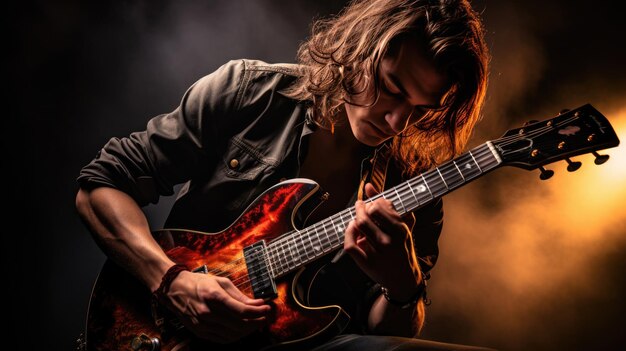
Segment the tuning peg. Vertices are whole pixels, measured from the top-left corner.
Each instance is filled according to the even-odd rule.
[[[560,109],[559,115],[562,114],[566,113],[570,111],[570,109],[562,109],[561,111]]]
[[[569,172],[573,172],[579,169],[582,165],[582,163],[578,161],[572,161],[568,158],[564,159],[567,161],[568,165],[567,169]]]
[[[540,177],[541,180],[546,180],[550,178],[554,175],[554,171],[546,169],[542,166],[539,167],[539,168],[541,172]]]
[[[594,163],[597,165],[600,165],[604,163],[608,160],[610,156],[608,155],[601,155],[594,151],[592,153],[595,157]]]
[[[540,122],[537,120],[530,120],[526,122],[522,125],[525,126],[535,123]]]

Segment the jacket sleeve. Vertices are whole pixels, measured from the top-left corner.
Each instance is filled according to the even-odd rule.
[[[103,186],[113,187],[129,194],[142,206],[157,202],[160,195],[172,195],[174,185],[187,181],[199,172],[206,172],[212,163],[210,159],[215,152],[212,149],[219,123],[228,119],[240,98],[244,65],[240,60],[226,63],[215,71],[194,83],[185,93],[179,106],[170,113],[157,116],[148,121],[146,130],[132,133],[127,137],[110,139],[91,162],[82,168],[77,179],[80,186],[87,189]]]

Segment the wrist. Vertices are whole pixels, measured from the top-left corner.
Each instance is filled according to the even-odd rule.
[[[173,281],[181,272],[185,271],[189,271],[188,267],[182,264],[174,264],[166,271],[161,280],[160,284],[157,289],[152,292],[152,296],[155,301],[162,303],[167,300],[167,294]]]
[[[406,309],[416,305],[422,300],[428,305],[429,301],[426,296],[426,279],[420,278],[416,286],[410,289],[391,289],[385,286],[381,285],[381,292],[386,301],[390,304],[402,309]]]

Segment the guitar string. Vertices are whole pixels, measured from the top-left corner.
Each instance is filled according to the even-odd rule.
[[[283,247],[288,245],[291,247],[296,247],[296,250],[286,249],[288,250],[283,250],[283,257],[287,258],[286,257],[285,252],[289,254],[289,256],[294,256],[290,253],[294,251],[300,253],[300,246],[297,242],[298,237],[297,239],[292,236],[286,236],[284,237],[272,242],[272,244],[282,245]],[[335,241],[331,239],[327,240],[328,236],[327,232],[326,238],[322,234],[321,239],[319,233],[322,229],[326,232],[328,230],[324,229],[331,226],[326,226],[324,222],[320,222],[313,225],[313,226],[305,229],[308,231],[313,231],[317,236],[318,242],[319,240],[323,247],[325,243],[332,243]],[[486,149],[481,151],[481,156],[484,154],[488,154],[491,150]],[[337,228],[336,221],[331,218],[330,224]],[[343,222],[343,218],[339,218],[342,219],[342,225],[338,227],[345,227],[345,222]],[[331,231],[337,232],[334,228],[330,227]],[[433,176],[437,177],[433,174],[426,174],[430,177]],[[371,202],[380,196],[370,199]],[[451,164],[447,166],[452,169],[453,165]],[[299,241],[306,245],[304,242],[301,238]],[[407,190],[403,190],[403,194],[407,192]],[[309,256],[307,252],[305,251],[306,256]],[[313,254],[314,258],[316,255],[314,252]],[[320,250],[314,249],[315,252]],[[407,184],[409,188],[411,184]],[[339,240],[337,243],[341,241],[339,236]],[[321,242],[323,239],[324,243]],[[282,264],[281,262],[278,263]]]
[[[248,283],[250,280],[248,279],[249,275],[257,274],[261,270],[249,270],[250,274],[234,279],[233,282],[236,286],[244,283]],[[243,264],[236,264],[235,267],[239,269],[226,271],[226,275],[215,274],[224,277],[229,277],[241,272],[246,268],[244,261]],[[228,265],[232,265],[242,261],[246,258],[240,258],[230,262],[217,269],[214,269],[210,272],[216,272],[225,271],[223,268]],[[261,283],[266,283],[270,278],[266,269],[262,275],[267,277],[263,278],[265,279],[255,280]],[[294,234],[303,231],[299,231],[295,232],[286,233],[288,234],[283,237],[294,237]],[[270,250],[266,250],[266,253],[270,251],[272,247],[268,247]],[[268,258],[267,262],[272,262],[272,260]],[[344,219],[340,218],[344,224],[345,223]],[[289,265],[286,269],[292,269]],[[257,286],[254,284],[250,284],[254,287]],[[288,258],[284,255],[286,260]],[[339,216],[335,215],[334,218]],[[308,254],[306,258],[309,258]],[[291,257],[291,252],[290,255]],[[266,256],[267,258],[267,253]]]
[[[525,139],[529,136],[534,137],[544,134],[549,131],[556,127],[547,126],[532,131],[526,135],[520,134],[501,138],[493,141],[505,146],[509,145],[519,140]],[[450,171],[454,172],[454,168],[457,168],[457,171],[463,179],[458,185],[465,183],[468,181],[458,167],[455,160],[457,160],[465,156],[466,158],[467,152],[458,158],[447,163],[437,168],[444,174]],[[402,201],[402,197],[400,194],[400,190],[404,196],[410,192],[415,196],[412,190],[410,183],[415,181],[415,177],[414,179],[407,181],[406,183],[394,188],[397,194],[396,198],[404,208],[405,205]],[[476,155],[481,162],[478,162],[486,166],[482,161],[484,161],[485,156],[491,156],[490,158],[494,161],[493,155],[489,155],[491,150],[484,145],[474,150]],[[579,117],[573,117],[562,121],[557,123],[557,127],[565,124],[570,122]],[[444,193],[452,188],[445,184],[445,189],[441,187],[441,193]],[[434,172],[427,172],[427,177],[431,178],[432,177],[438,178]],[[469,180],[473,179],[481,173],[469,175]],[[440,196],[438,188],[434,190],[437,197]],[[445,181],[445,177],[440,174],[441,179]],[[415,197],[416,203],[420,204],[420,201]],[[543,145],[545,143],[534,143],[539,145]],[[436,184],[441,185],[440,181],[435,183]],[[385,197],[383,192],[380,197]],[[489,171],[493,165],[487,165],[490,167]],[[291,257],[291,249],[287,250],[289,251]],[[292,268],[288,265],[287,269]],[[286,240],[290,240],[288,236]],[[498,163],[496,161],[496,166]],[[424,179],[426,182],[428,181]],[[292,240],[296,240],[295,238]],[[296,245],[297,248],[297,242]],[[307,256],[308,259],[308,253]]]
[[[295,234],[300,234],[300,230],[298,233],[294,232],[288,234],[292,235],[285,235],[282,239],[282,246],[291,245],[289,241],[295,242],[298,239]],[[479,150],[476,154],[481,161],[484,161],[485,156],[491,152],[488,148],[483,148],[483,150]],[[320,229],[318,227],[325,228],[324,223],[317,223],[305,229],[309,231],[313,230],[316,234]],[[288,250],[283,250],[283,254],[287,262],[287,268],[286,266],[287,271],[292,268],[289,264],[287,256],[284,253],[287,251],[294,262],[295,260],[292,253],[294,251],[290,249],[286,249]],[[345,217],[345,213],[341,216],[332,216],[337,217],[341,220],[343,226],[345,226],[345,222],[343,217]],[[335,231],[339,239],[337,243],[341,243],[341,233],[338,233]],[[380,196],[384,197],[384,193],[380,193],[378,197],[370,199],[368,201],[373,201]],[[246,280],[245,276],[236,280],[233,282],[240,283],[242,279]],[[309,261],[310,257],[306,251],[306,246],[305,249],[306,258],[305,261]],[[436,173],[432,173],[427,175],[427,177],[438,177],[434,174]],[[297,252],[301,257],[304,256],[298,248]],[[408,184],[400,184],[406,187],[410,187],[410,183],[406,182]],[[264,283],[271,277],[267,277],[267,279],[264,279],[260,282]],[[300,242],[305,246],[303,239],[300,236]],[[451,169],[452,169],[453,164],[445,165]],[[297,260],[301,262],[295,265],[298,266],[302,263],[302,259]],[[332,223],[333,227],[337,227],[334,221],[330,223]],[[449,189],[442,189],[442,193],[444,193]],[[267,261],[276,263],[271,258]],[[243,268],[241,269],[233,273],[237,273],[244,269]],[[279,262],[281,269],[283,268],[282,263]],[[330,239],[326,243],[333,243]],[[270,246],[268,252],[272,252],[271,247]],[[442,173],[446,173],[448,171],[444,170]],[[252,273],[259,273],[253,270]],[[316,254],[313,254],[314,259],[316,256]],[[494,159],[492,154],[490,158]],[[436,195],[438,192],[436,189],[435,191]],[[329,239],[328,234],[326,230],[325,231]],[[402,192],[404,193],[407,191],[405,190]],[[279,271],[282,273],[284,270]],[[248,280],[246,283],[250,281]],[[333,228],[330,229],[333,230]],[[318,237],[319,240],[319,234]],[[432,178],[431,181],[432,183]],[[317,251],[319,250],[314,250]]]
[[[299,237],[303,247],[305,249],[304,253],[306,256],[305,262],[310,260],[305,241],[301,232],[308,232],[313,231],[317,236],[318,240],[322,246],[324,245],[318,231],[320,226],[321,226],[325,233],[328,240],[326,244],[331,243],[331,248],[328,250],[332,250],[332,241],[323,223],[328,221],[326,220],[314,224],[300,231],[299,230],[290,232],[276,239],[279,239],[269,243],[274,245],[272,246],[268,246],[269,250],[264,253],[267,258],[267,263],[268,262],[278,268],[279,264],[281,269],[278,273],[288,272],[291,268],[286,254],[287,252],[294,262],[291,246],[287,250],[284,250],[285,242],[288,246],[294,243],[297,249],[297,252],[300,257],[298,263],[302,263],[301,257],[303,256],[296,241]],[[537,137],[557,127],[546,126],[532,131],[526,135],[523,134],[513,135],[497,139],[493,141],[501,145],[506,146],[528,137]],[[273,246],[281,246],[283,247],[283,255],[287,263],[286,272],[280,260],[272,260],[269,255]],[[340,228],[345,229],[344,210],[329,218],[330,222],[333,226],[331,229],[337,236],[338,240],[337,244],[341,243],[341,239],[342,233],[336,231],[336,225],[335,221],[337,218],[333,219],[332,217],[339,217],[342,225]],[[401,199],[402,197],[398,188],[403,188],[402,193],[405,195],[412,191],[410,182],[415,180],[417,177],[414,178],[407,181],[397,187],[392,188],[397,192],[397,199],[403,207],[404,205]],[[486,156],[489,156],[490,150],[483,145],[475,149],[475,151],[479,151],[474,155],[478,160],[483,161]],[[437,169],[443,173],[449,170],[445,170],[442,168],[447,167],[453,171],[454,161],[466,155],[466,152],[459,157],[444,164]],[[236,268],[244,258],[240,258],[230,262],[217,269],[213,269],[211,272],[226,271],[222,268],[231,265],[235,265]],[[557,123],[558,126],[568,123],[578,118],[579,117],[573,117]],[[227,271],[229,274],[224,277],[228,277],[240,272],[246,268],[245,266],[235,271]],[[385,197],[385,191],[372,198],[365,201],[373,201],[381,197]],[[436,177],[435,173],[431,171],[425,172],[427,177]],[[441,189],[443,193],[450,190],[446,183],[445,189]],[[435,191],[432,198],[439,197],[438,191]],[[241,278],[235,279],[234,284],[236,281],[241,284]],[[270,279],[268,275],[267,279],[263,279],[263,283]],[[313,253],[313,258],[317,257],[317,253]],[[252,270],[252,273],[258,273],[258,270]],[[445,182],[443,175],[441,174],[440,177]],[[312,243],[310,234],[308,241]],[[441,185],[440,181],[434,183]],[[415,201],[419,204],[417,197]],[[462,176],[462,171],[458,173]],[[424,182],[428,182],[425,178]],[[296,268],[299,264],[295,264]],[[254,287],[254,283],[250,284]],[[350,213],[351,217],[354,216]],[[276,273],[275,276],[279,276]],[[472,151],[471,149],[468,153]]]
[[[529,132],[529,134],[519,134],[510,136],[512,140],[516,137],[521,140],[522,139],[526,139],[527,136],[531,136],[531,132],[533,134],[532,137],[535,137],[543,135],[547,132],[562,126],[580,118],[576,116],[572,116],[560,122],[557,122],[555,126],[550,126],[546,125],[535,130]],[[505,142],[510,140],[509,137],[504,137],[493,141],[506,140],[501,145],[509,145],[514,142]],[[514,140],[517,141],[519,140]]]
[[[489,154],[490,152],[489,148],[482,147],[483,150],[474,150],[478,152],[476,152],[476,156],[477,156],[479,160],[484,161],[485,156]],[[248,283],[251,281],[245,276],[242,277],[233,281],[236,285],[240,285],[243,283]],[[297,240],[294,236],[292,231],[291,235],[287,235],[285,236],[285,240],[289,240],[293,238],[293,240]],[[265,283],[270,278],[265,271],[263,275],[267,276],[266,278],[261,280],[261,282]],[[244,267],[236,271],[232,272],[226,276],[230,276],[243,270],[246,267]],[[435,173],[431,171],[431,173],[426,176],[428,177],[436,177]],[[446,166],[451,169],[452,169],[453,164],[450,164],[452,163],[444,165]],[[319,225],[316,225],[312,226],[313,228],[321,226],[323,226],[323,224],[315,223]],[[447,188],[445,189],[441,188],[443,194],[444,193],[448,190],[450,189]],[[342,221],[342,223],[345,227],[345,223],[342,217],[344,216],[339,216]],[[436,193],[438,197],[439,196],[438,194],[439,190],[435,189],[435,195]],[[291,252],[293,251],[289,249],[288,248],[289,255],[292,256]],[[381,193],[379,197],[384,197],[384,193]],[[251,283],[252,287],[256,287],[254,283]],[[369,200],[374,202],[375,197]],[[291,268],[288,264],[287,269],[287,270],[291,269]],[[259,271],[256,271],[252,270],[253,274],[254,273]],[[494,159],[492,154],[490,158]],[[446,170],[440,173],[446,173]],[[304,244],[304,243],[301,238],[301,242]],[[309,257],[307,253],[307,255],[307,260]],[[441,184],[439,182],[435,184]],[[310,230],[312,228],[306,228]],[[241,261],[241,259],[240,259],[236,261]],[[411,186],[408,184],[404,184],[406,185]],[[297,252],[301,255],[299,251]],[[319,236],[318,234],[318,238],[319,240]],[[271,262],[271,258],[269,261]],[[282,251],[286,252],[285,250]],[[287,259],[286,255],[285,258]],[[484,162],[483,165],[485,165]],[[317,232],[317,230],[314,231]],[[339,233],[338,236],[340,235]]]
[[[487,165],[482,161],[484,161],[485,157],[491,153],[491,151],[486,146],[482,146],[476,150],[476,155],[483,165]],[[294,234],[297,234],[292,232],[291,235],[284,236],[286,237],[281,240],[283,240],[283,246],[290,245],[292,244],[288,242],[291,241],[295,243],[298,238],[296,238]],[[316,234],[319,230],[319,228],[315,229],[314,228],[318,227],[322,227],[325,231],[327,235],[327,238],[329,238],[327,232],[323,223],[316,223],[316,224],[311,226],[311,227],[306,228],[309,232],[312,228]],[[285,250],[282,251],[284,252],[288,252],[290,257],[292,257],[292,261],[298,260],[299,262],[295,265],[298,266],[302,263],[302,259],[297,257],[294,258],[292,254],[293,250],[289,249]],[[451,170],[457,168],[451,163],[444,165],[447,167]],[[426,178],[431,177],[437,177],[437,175],[433,172],[429,173]],[[242,278],[247,283],[250,281],[245,279],[247,278],[245,276],[240,278],[237,281],[237,283],[241,282]],[[446,187],[445,189],[441,187],[441,192],[444,193],[450,189]],[[297,254],[301,257],[304,256],[298,248]],[[410,188],[410,183],[409,185],[407,181],[406,184],[401,184],[401,186],[408,187]],[[292,268],[289,264],[289,262],[287,262],[287,268],[286,266],[287,271]],[[310,258],[307,252],[305,251],[306,256],[305,261],[306,261]],[[445,174],[449,171],[445,169],[443,169],[441,173]],[[342,221],[342,223],[345,227],[345,223],[342,217],[344,216],[340,216],[339,220],[340,218]],[[490,160],[495,160],[495,157],[491,154]],[[263,279],[262,282],[264,283],[271,277],[267,277],[267,279]],[[436,193],[438,197],[439,196],[438,194],[439,190],[435,189],[435,195]],[[381,193],[379,197],[384,197],[384,193]],[[304,246],[304,242],[300,236],[300,240]],[[337,233],[338,237],[340,238],[342,234]],[[373,198],[368,201],[373,201],[377,198]],[[283,255],[287,261],[289,259],[285,256],[287,255]],[[406,188],[402,193],[406,193]],[[333,226],[336,227],[335,223],[333,222]],[[401,199],[397,197],[400,202],[402,200]],[[338,244],[339,242],[340,244],[341,240],[339,240]],[[280,263],[282,269],[282,263]],[[283,270],[279,271],[283,273]],[[254,286],[254,283],[250,284]],[[271,258],[269,261],[272,262]],[[332,241],[327,241],[332,243]],[[284,241],[287,241],[286,244]],[[297,244],[296,242],[296,246],[298,246]],[[333,229],[332,227],[331,230]],[[319,234],[318,237],[319,239]],[[267,250],[270,251],[272,250]],[[315,253],[314,256],[315,258]]]
[[[455,167],[458,173],[463,179],[462,183],[467,182],[463,174],[458,167],[455,160],[457,160],[467,155],[468,154],[463,154],[456,159],[451,161],[450,162],[439,167],[441,179],[445,182],[445,177],[441,174],[445,174],[451,170],[454,171]],[[402,200],[402,196],[400,195],[400,191],[405,195],[410,191],[414,194],[411,189],[411,185],[410,182],[415,180],[415,178],[395,188],[397,194],[396,199],[400,201],[400,204],[404,207]],[[495,160],[494,155],[489,155],[491,150],[490,150],[484,145],[474,150],[476,155],[483,165],[484,168],[485,164],[483,162],[486,155],[491,156],[490,159]],[[505,140],[516,140],[525,139],[524,135],[515,135],[499,139],[498,141]],[[547,131],[551,129],[550,127],[546,128],[542,128],[538,130],[532,131],[532,134],[538,135],[543,134]],[[444,193],[450,190],[450,187],[445,183],[445,189],[441,188],[441,192]],[[433,177],[438,178],[434,172],[429,172],[426,177]],[[296,242],[297,238],[294,237],[293,240],[298,249],[298,253],[301,257],[302,255],[300,251]],[[468,176],[470,180],[481,174],[479,173]],[[287,250],[282,252],[288,252],[293,260],[292,252],[291,248]],[[319,225],[325,230],[327,238],[328,234],[323,223]],[[569,119],[559,123],[560,124],[564,124],[569,122]],[[439,190],[435,189],[436,196],[439,196]],[[305,250],[306,258],[307,260],[309,257],[308,253]],[[290,240],[292,236],[286,236],[286,240]],[[421,203],[416,197],[416,203]],[[305,245],[301,237],[300,239],[301,243]],[[504,145],[511,144],[509,143],[501,143]],[[440,181],[435,183],[441,185]],[[288,264],[287,270],[291,268]],[[335,222],[331,222],[334,226],[335,226]],[[291,245],[288,241],[286,245]],[[398,190],[398,188],[402,188],[403,190]],[[287,259],[286,255],[284,253],[283,255]],[[380,196],[384,197],[384,193]],[[317,233],[317,229],[313,231]],[[496,165],[498,164],[496,161]],[[427,183],[428,181],[425,179]],[[318,239],[319,241],[319,234]]]

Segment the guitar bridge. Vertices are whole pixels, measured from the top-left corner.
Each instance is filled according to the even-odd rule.
[[[277,295],[277,291],[274,280],[269,269],[266,252],[266,245],[264,239],[258,242],[244,248],[243,251],[247,268],[247,272],[252,288],[254,297],[256,298],[269,299],[274,299]]]

